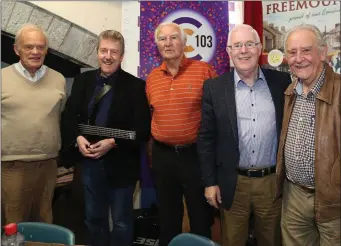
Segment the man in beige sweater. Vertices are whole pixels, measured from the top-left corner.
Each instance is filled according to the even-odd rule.
[[[19,62],[1,70],[2,82],[1,105],[1,130],[2,135],[1,156],[1,200],[5,216],[5,223],[28,221],[38,221],[52,223],[52,200],[56,181],[57,167],[56,159],[60,148],[60,116],[66,99],[65,84],[65,78],[59,73],[49,68],[43,64],[48,48],[48,38],[42,29],[34,25],[26,24],[16,33],[14,48],[15,52],[20,58]]]

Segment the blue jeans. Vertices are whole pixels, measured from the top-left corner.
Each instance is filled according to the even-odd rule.
[[[85,223],[89,232],[89,240],[88,244],[94,246],[106,246],[110,245],[115,246],[132,246],[133,240],[133,193],[136,186],[132,186],[121,188],[116,188],[110,187],[107,182],[103,162],[102,160],[85,160],[83,163],[83,169],[82,176],[84,188],[86,218]],[[111,233],[109,231],[109,208],[110,206],[113,225],[113,229]]]

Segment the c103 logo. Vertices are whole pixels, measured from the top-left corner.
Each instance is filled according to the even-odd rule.
[[[198,12],[188,9],[180,9],[182,10],[177,10],[171,13],[164,18],[161,22],[174,22],[182,27],[187,36],[187,45],[184,50],[187,58],[190,58],[207,62],[210,62],[214,56],[216,49],[216,40],[215,31],[209,21],[202,15]]]
[[[154,246],[159,246],[159,240],[157,239],[152,239],[140,237],[137,237],[135,241],[132,243],[139,245]]]

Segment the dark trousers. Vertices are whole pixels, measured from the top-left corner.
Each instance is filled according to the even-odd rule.
[[[85,161],[83,164],[83,179],[85,202],[86,218],[85,222],[89,233],[89,239],[88,244],[94,246],[106,246],[110,245],[115,246],[131,246],[133,242],[133,193],[136,187],[134,186],[119,188],[110,187],[107,183],[104,166],[102,161],[99,160],[95,162],[89,161]],[[109,237],[109,206],[110,208],[113,224],[113,229]]]
[[[166,246],[174,237],[182,232],[182,224],[184,208],[183,203],[183,195],[185,198],[190,224],[191,233],[197,234],[209,238],[211,237],[211,226],[213,222],[213,210],[206,201],[204,194],[204,187],[202,183],[200,168],[195,145],[178,152],[171,148],[155,143],[153,144],[152,161],[153,171],[156,183],[159,206],[160,226],[160,239],[159,237],[160,246]]]

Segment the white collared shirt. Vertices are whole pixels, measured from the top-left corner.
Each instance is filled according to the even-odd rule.
[[[33,77],[31,75],[23,66],[20,61],[18,63],[14,64],[15,68],[17,69],[19,73],[29,80],[33,82],[35,82],[41,79],[45,74],[47,70],[47,66],[46,65],[42,65],[35,73]]]

